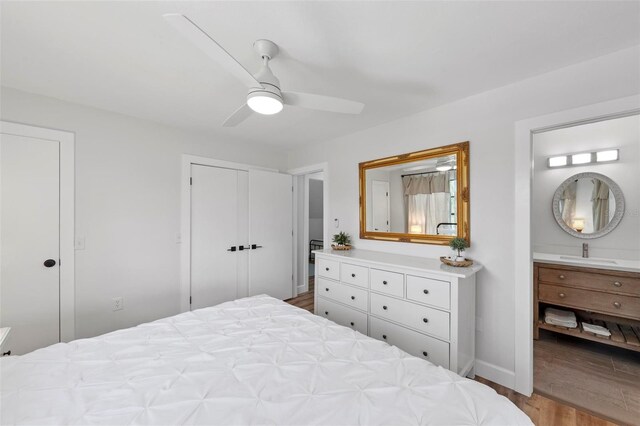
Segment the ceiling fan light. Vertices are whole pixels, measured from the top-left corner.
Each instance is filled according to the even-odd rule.
[[[266,91],[251,92],[247,97],[247,104],[254,112],[265,115],[271,115],[279,113],[283,108],[283,102],[277,95]]]

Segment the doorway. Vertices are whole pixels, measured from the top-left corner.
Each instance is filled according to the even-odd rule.
[[[73,154],[74,136],[70,133],[14,123],[1,122],[0,151],[1,170],[0,185],[0,233],[2,260],[0,266],[0,327],[9,329],[8,339],[3,345],[3,354],[20,355],[57,342],[73,340],[74,336],[74,206],[74,163]]]

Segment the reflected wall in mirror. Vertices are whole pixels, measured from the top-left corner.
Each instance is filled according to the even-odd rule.
[[[468,186],[469,177],[468,158],[468,141],[457,144],[360,163],[360,238],[370,239],[435,244],[447,244],[452,238],[461,237],[470,240]]]
[[[597,173],[581,173],[572,176],[563,182],[555,192],[552,205],[554,217],[561,228],[570,234],[579,238],[598,238],[611,232],[619,223],[624,213],[624,198],[618,185],[608,177]]]

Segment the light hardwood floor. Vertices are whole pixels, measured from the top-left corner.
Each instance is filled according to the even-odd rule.
[[[511,401],[530,417],[536,426],[615,426],[617,423],[612,423],[575,408],[571,406],[548,398],[535,392],[530,398],[522,395],[514,391],[480,377],[476,376],[476,380],[491,387]],[[313,278],[310,278],[309,291],[300,294],[295,298],[290,299],[286,302],[312,312],[314,307]]]

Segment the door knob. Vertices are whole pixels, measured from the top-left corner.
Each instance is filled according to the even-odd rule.
[[[52,267],[56,265],[56,261],[53,259],[48,259],[43,262],[44,266],[48,268]]]

